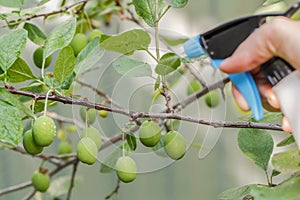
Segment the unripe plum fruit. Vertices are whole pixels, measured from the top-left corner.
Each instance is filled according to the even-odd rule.
[[[101,37],[103,33],[101,32],[103,31],[101,31],[98,29],[93,29],[90,33],[88,39],[90,41],[94,39],[96,37],[102,38]]]
[[[136,177],[136,175],[137,169],[136,164],[134,160],[128,156],[123,156],[125,157],[121,157],[117,160],[115,168],[117,173],[118,178],[123,182],[126,183],[132,182]]]
[[[24,148],[28,154],[35,155],[41,153],[43,151],[43,147],[37,145],[34,141],[32,134],[32,130],[29,130],[25,132],[23,138],[23,144]]]
[[[46,174],[44,174],[38,171],[35,171],[33,174],[32,178],[31,181],[32,179],[32,184],[35,189],[40,192],[46,192],[50,185],[50,177]]]
[[[84,137],[78,142],[77,147],[77,156],[79,160],[83,163],[90,165],[91,165],[95,163],[97,159],[98,149],[96,144],[91,138],[87,137]]]
[[[101,136],[99,132],[96,128],[92,127],[86,127],[88,128],[84,128],[82,131],[82,136],[81,134],[82,139],[84,137],[88,137],[92,139],[95,143],[96,144],[98,149],[100,149],[102,141],[101,140]]]
[[[139,137],[142,144],[148,147],[154,147],[160,140],[161,136],[161,132],[160,128],[158,124],[152,121],[144,121],[141,125],[139,129]]]
[[[180,159],[185,155],[186,149],[186,143],[182,135],[176,131],[171,131],[166,134],[164,142],[164,147],[165,151],[169,157],[175,160],[179,160]]]
[[[220,98],[220,96],[219,92],[215,90],[214,90],[212,91],[211,91],[205,95],[205,101],[207,106],[211,108],[215,107],[219,104],[221,96]]]
[[[80,112],[81,119],[82,119],[85,123],[87,119],[85,118],[88,117],[89,123],[92,124],[95,122],[96,116],[96,111],[97,113],[96,109],[92,108],[91,108],[86,111],[86,108],[85,107],[81,107]]]
[[[36,49],[33,54],[33,59],[34,63],[37,67],[41,69],[42,68],[43,60],[43,51],[44,51],[42,47],[40,47]],[[45,61],[44,68],[46,68],[50,65],[52,60],[52,56],[51,55],[47,57]]]
[[[48,146],[53,142],[56,134],[56,127],[54,122],[53,119],[47,116],[40,116],[40,117],[36,119],[33,125],[32,134],[34,141],[38,146],[43,146],[41,147]]]
[[[87,45],[88,41],[86,37],[83,33],[77,33],[73,38],[70,45],[71,45],[72,48],[76,56],[77,55],[78,55],[83,48]]]

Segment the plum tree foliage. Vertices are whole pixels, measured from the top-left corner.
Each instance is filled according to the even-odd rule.
[[[85,0],[79,1],[67,0],[55,1],[61,4],[54,7],[51,0],[28,1],[20,0],[1,0],[0,7],[5,11],[0,14],[1,29],[0,46],[0,142],[1,148],[17,152],[24,156],[29,155],[34,159],[42,161],[33,174],[31,182],[0,190],[0,196],[34,186],[27,199],[33,198],[37,191],[48,193],[51,188],[50,181],[58,181],[56,174],[66,168],[73,166],[69,187],[57,195],[67,195],[67,199],[71,199],[72,190],[81,187],[74,184],[78,165],[84,164],[88,167],[100,166],[100,173],[115,173],[119,183],[106,200],[119,193],[120,181],[127,183],[134,181],[138,176],[140,162],[134,155],[141,149],[155,152],[155,156],[161,156],[174,162],[179,159],[183,162],[190,143],[186,139],[186,131],[177,125],[183,122],[200,124],[217,127],[229,127],[239,129],[238,144],[243,154],[266,173],[268,182],[265,186],[260,183],[231,189],[220,194],[220,199],[258,199],[263,196],[273,200],[284,194],[284,199],[300,199],[299,186],[300,158],[298,150],[287,150],[274,154],[272,149],[294,144],[293,136],[289,136],[275,147],[271,131],[282,131],[281,127],[273,122],[282,117],[281,113],[270,113],[266,111],[263,121],[255,122],[251,116],[244,120],[230,121],[210,120],[184,115],[180,111],[190,104],[199,100],[199,105],[206,109],[219,109],[222,99],[221,94],[226,98],[224,86],[230,81],[227,77],[208,84],[190,66],[204,67],[199,60],[191,60],[178,55],[175,49],[186,41],[185,37],[174,38],[163,34],[159,25],[161,19],[165,17],[169,10],[183,8],[189,0],[134,0],[128,4],[122,0]],[[102,67],[102,58],[111,58],[106,55],[119,55],[110,61],[109,66],[119,76],[132,78],[149,77],[153,82],[151,105],[143,111],[133,108],[128,109],[97,84],[101,77],[97,70]],[[128,121],[115,133],[102,133],[98,125],[100,121],[111,124],[113,119],[109,112],[127,117]],[[130,22],[140,28],[129,29],[122,32],[108,32],[106,26],[119,25],[116,23]],[[184,100],[174,100],[172,87],[183,87],[182,80],[187,81],[187,87],[180,90]],[[280,173],[291,174],[283,182],[274,183],[272,178]],[[72,117],[65,115],[64,109],[69,105],[76,111]],[[102,157],[97,153],[108,147],[114,147],[106,157]],[[269,1],[263,7],[273,5],[279,2],[283,5],[283,1]],[[99,80],[89,80],[87,73],[93,73]],[[93,101],[87,97],[85,90],[96,97]],[[158,103],[162,109],[159,113],[152,107]],[[57,154],[42,150],[56,148]],[[57,196],[49,192],[55,200]],[[207,105],[201,104],[202,99]],[[167,47],[162,50],[161,46]]]

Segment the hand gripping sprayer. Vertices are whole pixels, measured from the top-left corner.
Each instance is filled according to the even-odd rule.
[[[195,58],[207,54],[211,59],[211,66],[217,69],[220,67],[220,63],[226,58],[232,55],[235,50],[249,35],[263,24],[265,23],[268,17],[281,16],[291,17],[300,7],[300,1],[292,5],[285,13],[275,13],[254,15],[238,18],[223,24],[215,28],[193,38],[184,43],[184,48],[186,55],[190,58]],[[291,126],[296,143],[300,150],[300,106],[299,102],[300,96],[300,71],[295,69],[288,63],[284,60],[278,57],[274,57],[261,65],[261,69],[266,79],[272,87],[278,98],[283,112],[287,118]],[[263,108],[258,90],[250,72],[243,72],[245,73],[228,74],[231,80],[245,98],[254,116],[255,121],[263,118]]]

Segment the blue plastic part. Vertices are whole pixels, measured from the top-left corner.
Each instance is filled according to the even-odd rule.
[[[263,117],[263,109],[259,93],[256,85],[254,80],[252,76],[249,72],[243,72],[245,73],[232,74],[228,74],[230,79],[241,93],[246,100],[254,116],[255,121],[256,120],[261,120]],[[212,66],[217,69],[219,69],[220,65],[223,60],[224,59],[214,59],[212,62]]]
[[[206,54],[206,52],[203,48],[200,43],[200,40],[201,36],[199,35],[189,40],[184,43],[184,50],[186,54],[189,58],[193,58],[201,56],[205,54]]]

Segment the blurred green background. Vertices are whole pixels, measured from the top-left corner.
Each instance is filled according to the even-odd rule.
[[[129,184],[121,184],[120,195],[120,200],[180,200],[184,199],[193,200],[210,200],[217,199],[217,195],[226,189],[252,183],[267,183],[264,173],[244,157],[238,148],[236,138],[238,129],[223,129],[219,139],[212,151],[203,159],[198,159],[199,148],[195,148],[203,139],[206,134],[215,134],[216,129],[203,126],[199,126],[189,123],[181,123],[184,136],[195,146],[189,149],[184,158],[158,170],[147,170],[152,172],[139,174],[134,182]],[[171,10],[162,21],[160,27],[188,36],[193,36],[230,19],[253,13],[263,2],[262,0],[190,0],[187,6],[183,9]],[[100,163],[93,166],[80,165],[78,171],[78,180],[71,199],[78,200],[87,199],[91,200],[102,199],[114,189],[116,182],[116,174],[99,174]],[[0,189],[27,181],[31,178],[31,174],[40,165],[40,160],[34,159],[28,156],[26,157],[14,152],[6,150],[0,150]],[[117,100],[131,108],[142,109],[147,107],[151,100],[151,93],[146,93],[149,89],[147,83],[142,87],[136,87],[142,80],[135,81],[129,80],[130,83],[126,86],[129,97],[122,93]],[[116,83],[121,84],[123,80],[110,69],[106,68],[96,74],[91,74],[84,79],[91,84],[94,79],[100,89],[118,98],[119,93],[112,93],[122,89],[114,88]],[[225,116],[227,120],[238,120],[241,115],[237,110],[230,95],[229,88],[225,88],[228,93],[226,103],[222,103],[214,112],[213,116],[220,115],[221,119]],[[126,118],[110,114],[107,120],[98,118],[97,126],[108,136],[118,133],[119,129],[116,125],[122,124]],[[55,110],[65,116],[78,116],[78,107],[60,105]],[[21,199],[33,188],[29,188],[21,191],[0,197],[1,200],[13,200]],[[201,110],[203,102],[199,100],[188,107],[183,113],[198,116],[195,110]],[[57,174],[54,178],[71,174],[71,167]],[[152,165],[155,160],[149,159],[142,163],[137,158],[137,165]],[[30,56],[31,51],[27,49],[28,62],[32,62]],[[50,153],[55,151],[57,140],[52,149],[46,149]],[[90,91],[82,90],[88,96],[94,96]],[[138,99],[148,94],[148,100]],[[121,26],[125,30],[131,25]],[[115,123],[108,123],[115,117]],[[106,32],[114,32],[114,30],[107,29]],[[182,86],[177,91],[186,89]],[[226,117],[224,113],[224,108],[226,108]],[[46,194],[45,199],[50,199]],[[120,25],[112,25],[117,28]],[[132,89],[135,93],[129,93]],[[74,140],[78,139],[76,134]]]

